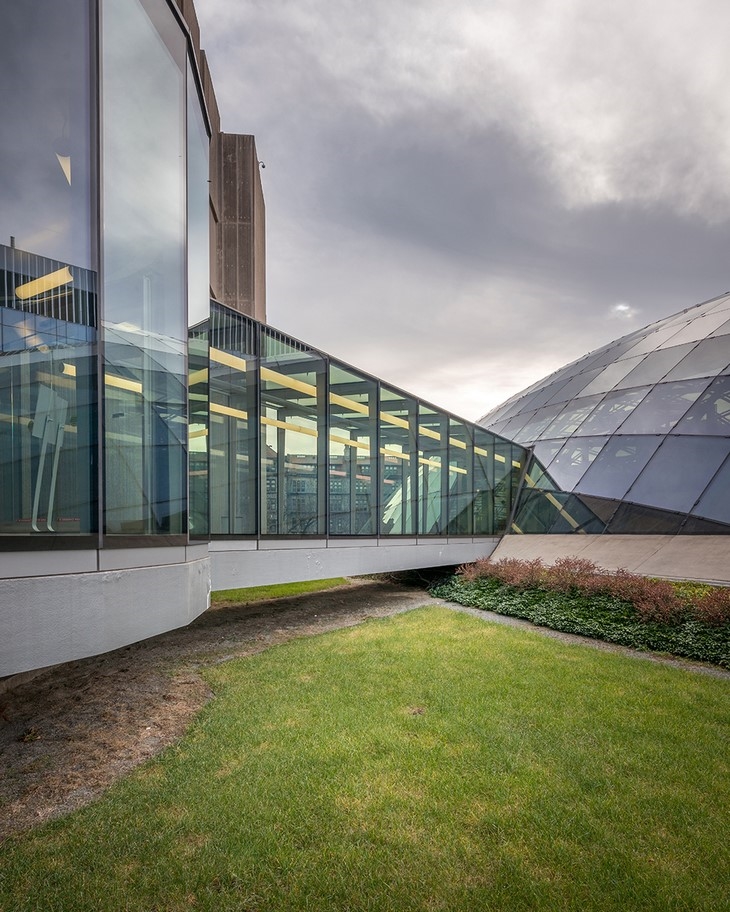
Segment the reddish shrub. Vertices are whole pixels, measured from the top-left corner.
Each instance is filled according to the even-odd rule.
[[[719,625],[730,623],[730,587],[717,587],[707,592],[693,604],[693,614],[699,620],[712,625]]]

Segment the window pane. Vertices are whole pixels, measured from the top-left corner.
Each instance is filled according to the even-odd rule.
[[[603,398],[601,394],[572,401],[541,434],[543,439],[566,437],[575,432],[582,423]]]
[[[474,495],[473,526],[474,534],[492,535],[495,531],[494,504],[494,450],[495,438],[489,433],[478,428],[473,428],[474,440]]]
[[[695,317],[674,336],[665,343],[663,347],[671,345],[672,346],[689,342],[694,342],[699,341],[707,337],[727,319],[727,314],[722,312],[708,312],[703,315]]]
[[[187,530],[187,389],[186,360],[185,165],[186,41],[172,13],[162,0],[103,0],[102,21],[104,276],[106,527],[107,534],[184,534]]]
[[[666,380],[679,380],[692,378],[713,377],[725,370],[730,363],[730,344],[726,338],[720,337],[701,341],[668,375]]]
[[[379,416],[381,497],[380,502],[380,534],[415,534],[417,527],[415,514],[418,460],[418,452],[416,443],[417,407],[413,399],[386,387],[381,387]]]
[[[726,435],[730,434],[730,377],[724,376],[716,379],[689,410],[677,426],[676,431],[681,434],[697,434]]]
[[[634,433],[645,434],[666,433],[674,427],[706,388],[708,380],[704,379],[670,383],[662,383],[653,388],[629,416],[621,427],[621,433]]]
[[[473,446],[470,432],[464,423],[452,418],[449,422],[448,459],[448,513],[449,517],[448,530],[449,535],[472,534],[472,508],[474,496]]]
[[[615,385],[617,389],[635,387],[658,382],[694,347],[692,343],[681,346],[676,346],[650,353],[628,374]]]
[[[649,386],[638,389],[617,391],[607,394],[603,400],[581,425],[577,431],[578,435],[606,435],[611,434],[619,428],[628,416],[649,391]]]
[[[583,395],[590,395],[603,392],[607,392],[617,386],[618,383],[641,362],[643,356],[623,360],[607,365],[583,391]]]
[[[375,381],[361,376],[332,362],[329,373],[330,379],[329,406],[330,416],[329,451],[329,532],[334,535],[376,535],[376,493],[377,389]]]
[[[548,472],[554,480],[559,488],[566,491],[571,491],[604,446],[608,438],[602,437],[577,437],[569,440],[560,450],[552,461],[546,467]]]
[[[210,471],[211,533],[215,535],[251,535],[257,531],[257,508],[258,474],[256,466],[259,427],[257,398],[258,350],[255,324],[242,315],[232,313],[216,304],[211,304],[210,383]]]
[[[447,416],[422,405],[419,407],[418,428],[418,528],[419,534],[445,534],[447,521],[448,478],[448,452],[449,420]]]
[[[730,447],[730,441],[716,438],[684,437],[667,437],[654,455],[628,493],[628,500],[680,512],[689,511],[726,456]]]
[[[591,466],[575,486],[579,492],[600,497],[619,499],[623,497],[658,447],[662,438],[658,436],[629,436],[617,435],[609,440],[594,460]]]
[[[710,518],[725,523],[730,523],[730,461],[726,460],[717,474],[712,480],[692,512],[697,515]]]
[[[323,479],[327,455],[325,435],[325,367],[322,358],[289,345],[275,334],[264,328],[263,333],[265,352],[275,351],[277,355],[266,355],[261,358],[260,375],[261,405],[261,449],[262,477],[266,484],[261,519],[262,534],[325,534],[324,520],[326,488]]]

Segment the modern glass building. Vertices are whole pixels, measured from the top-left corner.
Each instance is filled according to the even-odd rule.
[[[483,417],[480,423],[529,447],[532,455],[511,527],[515,533],[562,533],[573,531],[621,534],[726,534],[730,529],[730,293],[650,325],[592,353],[556,372]]]
[[[0,158],[0,677],[101,652],[187,623],[207,608],[209,589],[461,563],[506,547],[507,541],[555,541],[620,540],[624,534],[723,542],[718,560],[729,567],[722,534],[730,525],[727,485],[730,445],[725,429],[730,299],[723,297],[625,338],[556,373],[474,425],[265,324],[264,203],[254,137],[221,133],[215,98],[191,0],[37,0],[4,9],[0,45],[2,123],[12,126]]]

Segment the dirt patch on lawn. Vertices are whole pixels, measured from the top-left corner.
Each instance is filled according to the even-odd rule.
[[[434,602],[423,589],[383,581],[359,580],[347,586],[301,596],[241,606],[231,605],[212,608],[189,626],[104,655],[56,667],[0,696],[0,840],[89,803],[119,778],[179,739],[211,693],[198,671],[203,666],[235,657],[250,655],[294,638],[358,624],[370,617],[382,617]]]

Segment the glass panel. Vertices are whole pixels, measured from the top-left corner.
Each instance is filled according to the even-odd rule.
[[[493,457],[494,471],[494,507],[495,531],[506,530],[513,503],[513,485],[512,446],[508,443],[495,440]]]
[[[74,283],[18,297],[18,289],[27,288],[39,277],[51,273],[62,264],[0,245],[0,473],[0,535],[87,534],[97,530],[96,421],[96,273],[74,267]]]
[[[660,328],[649,332],[642,338],[636,341],[626,352],[626,357],[631,357],[655,351],[664,343],[668,343],[671,339],[671,345],[675,344],[674,339],[681,327],[677,325],[665,324]],[[677,340],[680,341],[689,341],[687,340]]]
[[[643,355],[638,357],[630,358],[615,362],[606,366],[602,371],[583,391],[584,395],[590,395],[598,393],[607,392],[615,388],[618,383],[642,361]]]
[[[688,342],[694,342],[699,341],[707,337],[716,329],[725,322],[727,318],[727,314],[723,312],[705,313],[693,319],[674,336],[661,346],[663,347],[672,346]]]
[[[730,460],[726,460],[722,467],[712,480],[692,512],[695,514],[725,523],[730,523]]]
[[[415,514],[418,461],[416,441],[417,407],[415,400],[391,389],[381,386],[379,419],[381,496],[380,501],[380,534],[415,534],[417,526]]]
[[[262,328],[264,348],[260,370],[261,408],[261,444],[262,482],[265,478],[265,501],[262,505],[261,530],[263,534],[325,534],[326,481],[324,474],[327,456],[325,396],[326,382],[325,363],[320,357],[286,342],[274,331]]]
[[[580,426],[577,430],[577,435],[607,435],[616,431],[628,416],[649,391],[649,386],[638,389],[617,391],[607,394],[603,400]]]
[[[717,378],[691,408],[677,426],[676,432],[682,434],[730,435],[730,377],[725,376]]]
[[[704,379],[660,384],[653,388],[629,416],[621,427],[621,433],[655,434],[668,432],[672,429],[706,388],[708,381]]]
[[[725,335],[730,334],[730,319],[729,319],[715,330],[711,335],[713,337],[717,337]]]
[[[470,431],[465,423],[450,418],[449,425],[448,456],[448,479],[449,483],[448,502],[448,512],[449,518],[448,531],[449,535],[466,535],[472,533],[473,523],[472,519],[474,494],[473,447]]]
[[[542,433],[541,437],[545,439],[565,437],[575,432],[585,419],[599,403],[603,397],[599,394],[591,397],[587,397],[575,400],[568,405]]]
[[[705,340],[699,343],[667,376],[666,380],[677,380],[706,377],[713,377],[725,370],[730,363],[730,345],[726,338],[720,337]]]
[[[449,417],[422,405],[419,407],[418,430],[418,492],[419,496],[418,513],[418,534],[445,534],[447,522],[448,477],[447,462],[449,427]]]
[[[550,399],[546,404],[550,404],[554,402],[566,402],[575,398],[598,374],[600,370],[593,370],[585,371],[573,377],[558,390]]]
[[[473,428],[474,440],[474,494],[473,527],[475,535],[490,535],[495,533],[494,500],[494,455],[495,437],[479,428]]]
[[[97,269],[92,253],[91,210],[91,151],[94,146],[90,131],[92,96],[89,0],[35,0],[31,3],[3,3],[0,33],[0,58],[3,64],[3,89],[0,95],[0,116],[6,132],[0,147],[0,243],[73,267]]]
[[[520,443],[531,443],[537,439],[545,428],[555,419],[556,415],[560,413],[562,409],[561,405],[555,404],[539,410],[521,431],[517,432],[512,439]]]
[[[172,13],[162,0],[103,0],[102,21],[104,276],[106,533],[179,534],[186,532],[187,486],[186,266],[185,261],[185,103],[186,41]]]
[[[209,454],[208,450],[209,432],[209,321],[205,320],[190,329],[188,348],[188,403],[189,531],[191,538],[208,538],[210,531]]]
[[[331,362],[329,372],[329,408],[330,420],[329,443],[329,533],[335,535],[376,535],[377,465],[377,383]]]
[[[667,437],[645,468],[628,493],[628,500],[679,512],[688,512],[719,467],[730,449],[730,440],[715,438],[685,437]]]
[[[650,353],[628,374],[616,384],[616,389],[635,387],[658,382],[693,348],[693,342],[685,345],[669,348]]]
[[[617,509],[608,527],[608,532],[612,534],[661,534],[665,535],[678,533],[685,519],[684,514],[631,503],[623,503]]]
[[[255,323],[216,304],[211,304],[211,341],[209,359],[210,381],[210,468],[211,535],[251,535],[257,531],[257,503],[258,481],[257,462],[258,406],[257,400],[258,352],[257,327]]]
[[[604,446],[608,438],[602,437],[578,437],[570,440],[566,443],[546,468],[560,490],[571,491]]]
[[[662,439],[658,436],[627,436],[619,435],[610,439],[597,456],[587,471],[576,485],[576,489],[582,493],[608,498],[621,499],[657,449]]]
[[[191,68],[188,62],[187,69],[187,145],[188,283],[188,325],[193,326],[208,318],[210,292],[209,243],[209,140]]]

